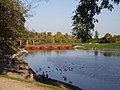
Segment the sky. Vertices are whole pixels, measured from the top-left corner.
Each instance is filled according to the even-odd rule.
[[[54,35],[56,32],[60,32],[64,34],[67,33],[71,34],[72,24],[72,16],[74,15],[73,11],[75,11],[77,5],[79,0],[50,0],[47,2],[43,2],[45,1],[40,2],[38,7],[32,10],[34,11],[34,16],[28,19],[26,23],[26,27],[30,30],[34,29],[37,32],[52,32]],[[115,7],[113,11],[111,12],[107,10],[103,10],[100,15],[96,16],[96,17],[99,21],[100,22],[94,25],[96,26],[95,28],[99,33],[99,37],[103,37],[106,33],[109,33],[113,35],[120,35],[120,5],[115,5]]]

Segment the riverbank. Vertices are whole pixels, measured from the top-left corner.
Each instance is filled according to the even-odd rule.
[[[82,44],[86,49],[95,50],[111,50],[120,51],[120,43],[101,43],[103,44],[97,43],[84,43],[86,44]]]
[[[120,49],[120,43],[66,43],[68,44],[64,43],[62,44],[46,44],[34,45],[30,45],[26,46],[26,49],[29,50],[34,50],[32,51],[39,50],[63,50],[74,49],[89,50],[112,50],[119,51]]]
[[[28,75],[28,70],[25,68],[24,68],[20,70],[19,67],[20,66],[29,67],[28,64],[21,60],[22,61],[17,60],[15,63],[17,64],[13,65],[9,65],[5,63],[0,63],[0,88],[3,90],[81,90],[81,89],[75,86],[68,84],[57,81],[58,80],[48,79],[44,80],[44,82],[42,81],[43,82],[38,82],[33,79],[34,78],[27,78],[29,79],[24,78]]]

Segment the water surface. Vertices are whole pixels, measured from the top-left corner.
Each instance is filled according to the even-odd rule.
[[[45,51],[30,53],[25,59],[35,72],[38,71],[41,75],[43,71],[44,72],[48,74],[50,78],[75,85],[86,90],[120,90],[120,51],[106,51],[88,50],[64,50],[66,51],[59,50],[56,51]]]

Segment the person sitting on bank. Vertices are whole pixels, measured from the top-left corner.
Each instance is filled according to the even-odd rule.
[[[42,78],[45,78],[45,74],[46,73],[42,72]]]
[[[48,74],[46,70],[46,76],[44,77],[48,78]]]
[[[30,79],[31,78],[33,73],[31,67],[28,71],[28,75]]]

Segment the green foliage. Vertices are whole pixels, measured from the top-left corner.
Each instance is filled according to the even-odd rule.
[[[99,39],[99,35],[98,31],[95,31],[95,39]]]
[[[55,40],[55,42],[60,43],[62,43],[63,36],[61,32],[57,32],[54,36]]]
[[[74,26],[74,27],[72,31],[73,36],[75,36],[75,38],[80,39],[81,39],[83,43],[88,42],[89,42],[89,41],[92,37],[92,35],[90,31],[88,30],[85,29],[87,28],[83,27],[85,26],[79,23],[77,24],[78,23],[72,25]],[[74,19],[73,18],[73,20],[74,20]]]
[[[38,32],[25,30],[24,35],[23,33],[20,39],[22,39],[22,42],[25,42],[22,44],[26,44],[26,40],[27,40],[30,42],[28,43],[32,45],[34,39],[35,43],[35,45],[49,43],[53,43],[51,44],[55,43],[53,44],[58,43],[58,44],[67,43],[80,43],[84,42],[82,40],[75,37],[66,33],[67,34],[63,34],[60,32],[58,32],[55,34],[53,36],[51,32]],[[88,42],[97,43],[109,43],[118,42],[120,41],[119,36],[120,35],[115,35],[113,38],[111,34],[107,33],[105,35],[103,38],[99,38],[98,36],[98,32],[96,31],[95,39],[94,37],[93,40],[91,36],[90,39],[91,37],[90,41],[88,38]]]
[[[50,43],[61,43],[59,44],[66,43],[70,43],[81,42],[81,40],[79,39],[77,39],[72,36],[68,34],[63,35],[61,32],[58,32],[55,34],[53,36],[51,32],[40,32],[30,31],[26,29],[22,35],[21,33],[21,38],[18,38],[18,40],[21,39],[22,41],[23,43],[24,41],[23,45],[26,44],[26,40],[28,40],[29,44],[32,44],[34,39],[35,43],[35,44],[39,44]]]
[[[54,37],[53,37],[51,32],[47,32],[46,38],[46,42],[49,43],[54,43],[55,42]]]
[[[80,0],[79,5],[78,4],[77,8],[74,13],[75,13],[75,14],[72,19],[73,19],[73,36],[74,34],[77,38],[81,38],[83,43],[84,42],[85,42],[90,39],[91,33],[92,30],[93,32],[95,25],[93,24],[99,21],[95,18],[94,17],[95,15],[99,15],[101,12],[101,10],[106,8],[107,9],[111,11],[112,11],[113,7],[112,3],[111,5],[110,2],[110,1],[115,3],[118,4],[119,4],[120,0],[101,0],[103,1],[99,0]]]
[[[115,42],[118,43],[120,43],[120,35],[114,35],[114,37],[113,37]]]
[[[23,29],[24,31],[24,28],[25,18],[24,18],[22,9],[21,4],[18,0],[12,1],[14,0],[0,0],[0,29],[1,37],[2,37],[6,40],[10,39],[8,38],[16,39],[16,38]]]
[[[108,43],[96,44],[92,43],[94,44],[86,44],[88,43],[84,44],[84,46],[87,48],[85,49],[89,49],[102,50],[120,50],[120,44],[118,43]]]
[[[107,40],[105,41],[109,43],[112,42],[113,37],[112,36],[111,34],[107,33],[106,33],[104,37],[105,40]]]
[[[26,6],[25,2],[26,0],[25,1],[21,0],[0,0],[0,40],[1,42],[1,40],[5,42],[5,43],[0,42],[0,45],[1,44],[3,48],[0,48],[0,51],[3,53],[4,52],[8,53],[7,52],[10,48],[11,53],[12,53],[11,49],[12,49],[15,47],[13,43],[14,43],[15,40],[19,38],[24,36],[24,38],[28,37],[27,34],[23,34],[28,31],[26,30],[25,29],[25,17],[27,17],[31,14],[28,14],[28,13],[31,8],[31,5],[28,1]],[[8,44],[8,43],[12,43],[13,44]],[[6,48],[8,49],[6,52]],[[14,47],[12,48],[10,47]]]
[[[106,33],[104,37],[101,39],[101,43],[110,43],[114,42],[114,39],[111,34],[107,33]]]
[[[9,49],[11,51],[12,48],[10,47],[13,47],[13,44],[7,44],[9,43],[13,43],[12,41],[16,39],[22,32],[23,30],[24,32],[24,22],[25,24],[24,11],[25,9],[23,8],[22,3],[18,0],[0,0],[0,40],[4,40],[5,41],[4,45],[3,43],[1,44],[2,46],[0,49],[0,51],[1,49],[3,54],[6,50],[6,54]],[[7,48],[8,50],[5,49]]]

